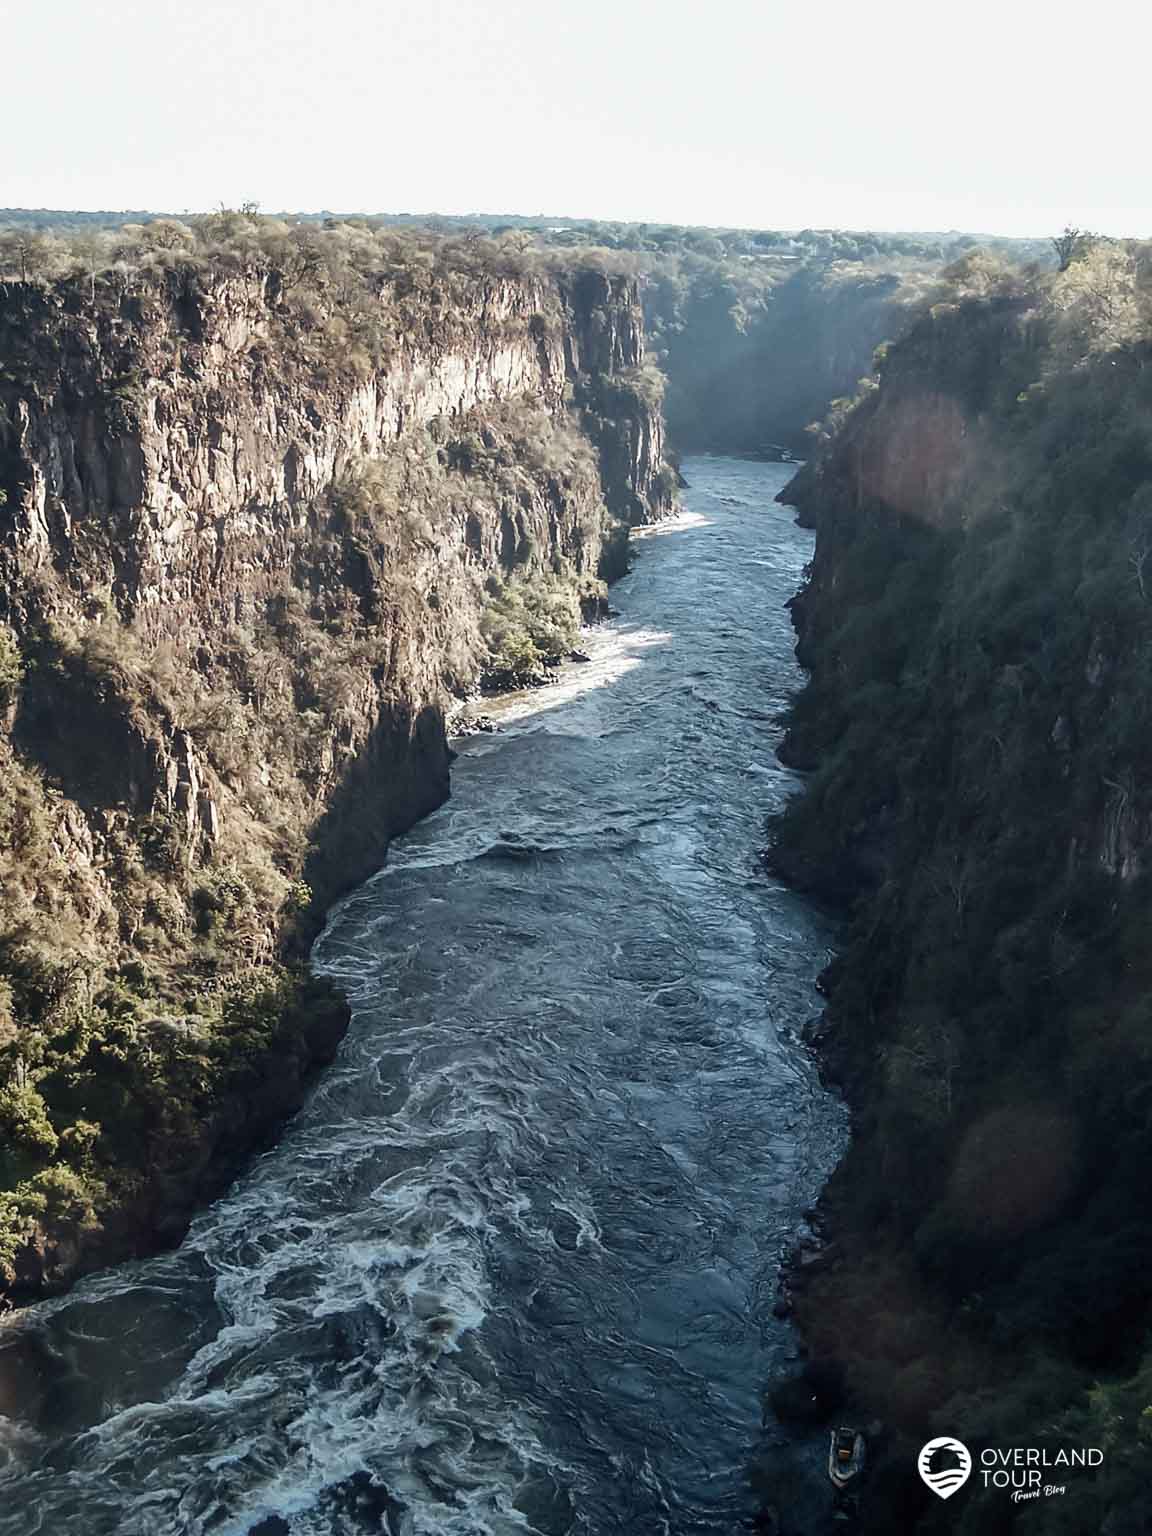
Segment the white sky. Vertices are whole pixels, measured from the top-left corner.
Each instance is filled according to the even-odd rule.
[[[1115,234],[1152,235],[1152,182],[1148,170],[1147,88],[1152,16],[1145,0],[1099,0],[1073,8],[1056,0],[448,0],[66,0],[20,5],[8,0],[3,21],[4,116],[10,127],[0,205],[33,207],[198,209],[256,199],[267,210],[517,212],[735,226],[947,229],[1046,235],[1069,222]]]

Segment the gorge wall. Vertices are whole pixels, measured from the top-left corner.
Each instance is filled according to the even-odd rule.
[[[832,399],[853,394],[859,379],[871,371],[874,349],[902,329],[901,278],[891,273],[805,268],[785,275],[750,310],[740,303],[736,289],[716,280],[695,279],[682,294],[668,281],[653,280],[644,291],[650,329],[665,352],[663,364],[668,376],[667,419],[672,442],[684,452],[746,453],[772,442],[787,446],[799,457],[807,457],[812,445],[806,429],[823,418]]]
[[[0,1268],[16,1298],[64,1284],[81,1269],[179,1238],[193,1206],[214,1193],[296,1104],[310,1068],[333,1052],[346,1021],[343,1002],[306,977],[300,962],[328,903],[381,864],[389,841],[448,794],[446,714],[485,668],[508,669],[564,644],[626,559],[627,527],[661,515],[675,479],[664,463],[658,379],[647,366],[636,284],[585,265],[519,261],[497,246],[341,230],[298,232],[251,218],[214,245],[169,220],[150,226],[141,248],[86,276],[5,282],[0,299]]]
[[[793,708],[785,753],[811,777],[776,829],[771,859],[787,875],[848,909],[846,943],[825,978],[829,1002],[818,1045],[855,1107],[855,1139],[824,1200],[836,1245],[801,1300],[802,1322],[817,1353],[844,1362],[859,1404],[889,1427],[888,1447],[866,1493],[865,1530],[1127,1532],[1143,1529],[1150,1462],[1152,1213],[1148,1190],[1152,1093],[1148,729],[1152,699],[1152,593],[1144,568],[1152,542],[1152,386],[1147,249],[1118,246],[1089,250],[1063,274],[1023,275],[979,256],[957,267],[817,457],[782,495],[817,532],[811,575],[793,607],[809,683]],[[946,1507],[923,1491],[913,1469],[920,1444],[947,1433],[970,1446],[1101,1447],[1104,1472],[1056,1478],[1068,1494],[1023,1505],[978,1481]]]

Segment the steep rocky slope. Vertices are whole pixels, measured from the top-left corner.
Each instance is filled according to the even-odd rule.
[[[904,329],[907,293],[900,275],[856,267],[806,267],[778,274],[775,284],[741,301],[735,282],[726,283],[709,273],[693,273],[690,281],[654,274],[645,286],[645,307],[654,344],[661,348],[668,379],[667,419],[672,441],[683,452],[745,453],[769,443],[785,444],[803,458],[812,448],[806,428],[823,417],[831,400],[853,393],[860,378],[870,372],[875,348]]]
[[[305,978],[298,964],[328,902],[381,863],[389,840],[448,793],[445,712],[482,671],[560,645],[624,561],[628,526],[659,515],[669,500],[657,382],[647,367],[635,284],[588,266],[528,263],[483,242],[436,242],[344,230],[299,232],[249,217],[222,231],[155,225],[107,269],[0,288],[0,1259],[15,1295],[65,1283],[78,1269],[178,1236],[192,1206],[215,1190],[297,1101],[309,1068],[334,1050],[346,1018],[342,1002]]]
[[[813,776],[775,831],[774,862],[792,877],[849,907],[847,942],[829,973],[821,1049],[856,1106],[854,1143],[825,1200],[840,1247],[803,1298],[803,1320],[817,1352],[845,1361],[857,1396],[892,1429],[889,1458],[873,1478],[867,1530],[1105,1532],[1143,1531],[1149,1450],[1152,1212],[1149,1207],[1152,971],[1149,967],[1152,666],[1152,387],[1147,249],[1101,245],[1054,276],[1020,275],[976,257],[958,267],[816,459],[783,495],[818,532],[810,578],[795,604],[800,655],[812,678],[793,710],[786,753]],[[974,1485],[945,1508],[921,1489],[913,1471],[917,1446],[935,1434],[959,1435],[970,1447],[1091,1446],[1105,1450],[1103,1474],[1056,1477],[1068,1494],[1018,1506],[1006,1492]]]

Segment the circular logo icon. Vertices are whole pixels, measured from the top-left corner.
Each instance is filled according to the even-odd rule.
[[[972,1459],[966,1446],[957,1439],[945,1436],[932,1439],[923,1446],[917,1458],[917,1468],[924,1483],[942,1499],[948,1499],[964,1485],[971,1473]]]

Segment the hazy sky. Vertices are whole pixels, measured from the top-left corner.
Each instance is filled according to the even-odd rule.
[[[793,228],[809,225],[1046,234],[1070,221],[1112,233],[1152,235],[1152,184],[1147,167],[1148,10],[1137,0],[1097,0],[1073,13],[1049,0],[594,0],[327,0],[59,0],[5,9],[4,108],[10,139],[0,204],[36,207],[198,209],[256,199],[266,209],[544,213],[667,222]]]

